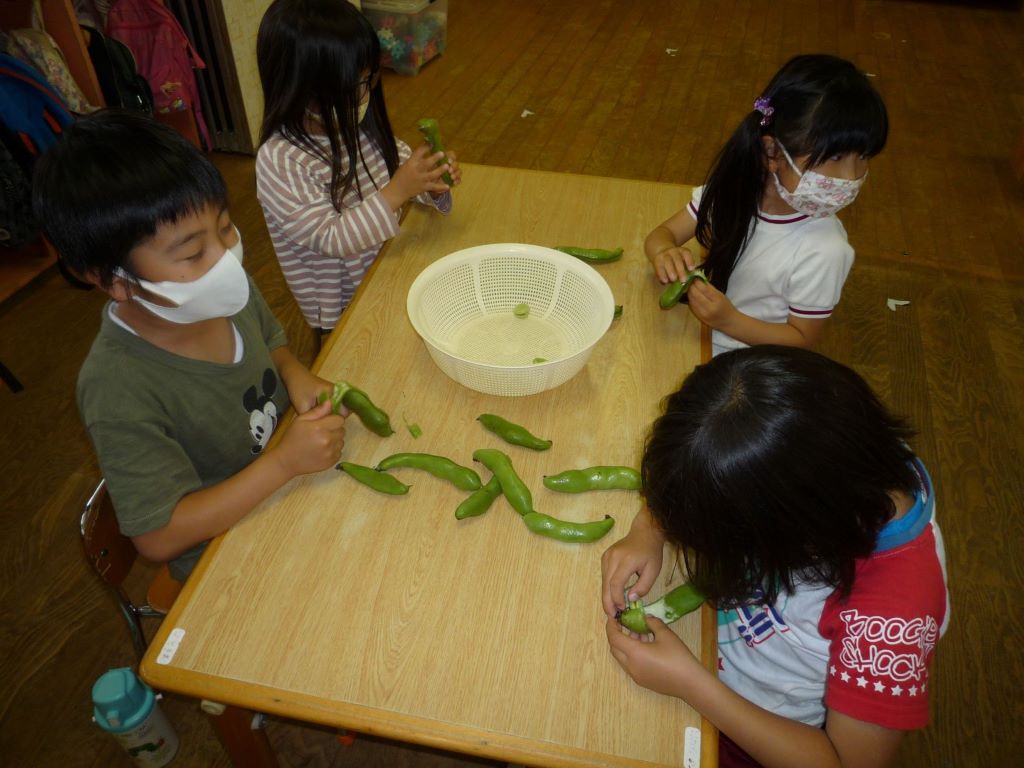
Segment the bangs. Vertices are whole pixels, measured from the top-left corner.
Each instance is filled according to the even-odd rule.
[[[854,153],[870,158],[880,153],[886,144],[888,131],[887,112],[881,97],[873,88],[854,81],[847,81],[827,90],[822,96],[810,117],[808,130],[802,154],[809,154],[812,167],[837,154]]]

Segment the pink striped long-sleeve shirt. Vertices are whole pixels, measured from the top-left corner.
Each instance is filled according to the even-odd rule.
[[[341,213],[335,209],[330,198],[331,169],[328,163],[276,134],[258,149],[256,164],[257,193],[275,252],[288,285],[307,322],[314,328],[332,329],[385,242],[399,232],[399,214],[393,211],[379,192],[391,180],[383,156],[365,134],[360,133],[361,150],[367,166],[358,168],[357,181],[364,195],[361,200],[355,185],[343,196]],[[451,194],[447,193],[435,200],[427,192],[415,199],[446,214],[451,209]],[[405,142],[397,141],[400,163],[412,154]],[[322,138],[325,150],[329,152],[327,140]]]

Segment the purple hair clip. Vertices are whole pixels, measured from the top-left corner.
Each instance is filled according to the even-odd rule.
[[[762,114],[762,117],[760,121],[760,126],[767,126],[771,121],[771,117],[774,112],[774,107],[771,106],[771,101],[769,97],[761,96],[756,99],[754,103],[754,109]]]

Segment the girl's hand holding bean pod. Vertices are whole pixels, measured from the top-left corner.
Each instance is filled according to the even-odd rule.
[[[691,312],[702,322],[714,329],[724,330],[728,325],[739,313],[727,296],[709,283],[705,282],[699,282],[692,284],[688,293],[688,301]]]
[[[662,309],[669,309],[681,301],[683,295],[687,294],[692,284],[696,281],[702,281],[706,284],[708,282],[705,274],[702,269],[698,268],[687,273],[684,280],[671,283],[664,289],[659,299],[659,304]]]
[[[650,258],[655,271],[656,276],[660,283],[665,284],[682,280],[685,275],[696,267],[695,260],[692,253],[689,249],[679,246],[663,249]]]
[[[449,186],[443,181],[442,176],[451,172],[454,154],[449,152],[449,163],[438,165],[444,157],[444,153],[432,153],[429,147],[424,144],[413,150],[410,158],[400,165],[391,179],[382,189],[381,194],[393,210],[397,211],[410,200],[425,192],[439,195],[449,190]],[[456,168],[455,173],[460,177],[460,173]]]
[[[648,592],[660,573],[663,557],[664,536],[654,524],[646,508],[641,508],[633,522],[628,534],[608,548],[602,555],[602,602],[607,615],[614,620],[627,606],[627,597],[630,602],[638,600]],[[636,582],[626,590],[627,586],[635,576]]]
[[[610,617],[606,623],[606,632],[611,652],[614,658],[632,679],[641,686],[660,693],[687,699],[687,694],[704,679],[713,680],[682,640],[657,619],[650,619],[651,634],[639,636],[629,631]]]

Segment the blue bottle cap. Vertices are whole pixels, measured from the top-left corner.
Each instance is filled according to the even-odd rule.
[[[148,717],[155,703],[155,696],[151,688],[139,679],[129,667],[108,670],[95,683],[92,690],[92,697],[94,705],[94,717],[98,725],[107,732],[118,733],[127,731],[136,727]]]

